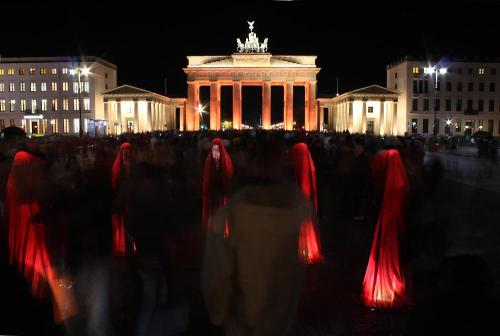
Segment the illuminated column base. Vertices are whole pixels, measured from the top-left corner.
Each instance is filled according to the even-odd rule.
[[[268,81],[264,81],[262,88],[262,128],[268,130],[266,129],[270,129],[271,121],[271,83]]]
[[[236,129],[241,129],[242,117],[242,86],[241,82],[233,82],[233,112],[232,110],[233,116],[233,128]]]
[[[293,130],[293,82],[286,82],[285,86],[284,87],[284,126],[285,130]]]

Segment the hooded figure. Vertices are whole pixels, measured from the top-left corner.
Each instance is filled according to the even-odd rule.
[[[130,177],[132,164],[131,151],[132,147],[130,143],[126,142],[121,145],[113,164],[111,177],[112,187],[116,194],[116,207],[112,215],[112,251],[114,256],[125,256],[127,253],[127,237],[125,229],[125,223],[124,216],[127,210],[127,190],[124,182]],[[135,244],[132,243],[132,249],[135,250]]]
[[[395,150],[388,150],[374,156],[371,160],[371,167],[376,191],[382,195],[380,210],[376,227],[369,260],[363,283],[362,300],[367,306],[386,309],[404,307],[410,304],[410,293],[408,278],[402,256],[405,230],[405,219],[409,186],[407,175],[399,153]]]
[[[316,184],[316,173],[314,163],[307,147],[304,143],[296,143],[291,150],[291,155],[295,178],[296,182],[300,188],[304,196],[310,203],[314,210],[311,215],[306,218],[302,223],[300,227],[299,244],[299,256],[306,264],[312,264],[322,262],[324,258],[321,253],[321,249],[317,227],[318,221],[317,213],[318,209],[317,191]]]
[[[52,275],[52,270],[46,246],[45,227],[40,218],[40,208],[37,195],[37,190],[40,186],[43,160],[25,151],[20,151],[15,155],[7,182],[6,195],[6,203],[9,225],[9,260],[25,278],[30,285],[32,294],[36,297],[40,297],[46,293],[46,283]]]
[[[203,227],[207,229],[213,229],[213,215],[218,209],[227,203],[231,180],[233,175],[233,167],[232,162],[221,139],[216,138],[212,140],[212,147],[205,161],[203,178],[202,193],[202,215]],[[227,224],[225,235],[228,236]]]

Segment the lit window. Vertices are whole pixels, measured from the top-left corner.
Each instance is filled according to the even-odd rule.
[[[16,126],[15,119],[10,119],[10,126]]]
[[[478,71],[479,75],[484,75],[485,73],[485,68],[479,68]]]
[[[44,82],[42,82],[40,88],[41,86],[41,91],[43,92],[47,91],[47,84]]]
[[[82,83],[83,87],[82,88],[82,92],[88,93],[89,91],[89,83],[90,82],[86,81]]]
[[[30,91],[32,92],[36,92],[36,83],[32,82],[30,84]]]
[[[26,84],[23,82],[21,82],[20,85],[20,90],[21,92],[25,92],[26,90]]]
[[[73,109],[74,111],[78,111],[79,109],[79,102],[78,98],[74,98],[76,99],[73,99]]]
[[[0,76],[3,76],[4,74],[4,69],[0,69]]]
[[[68,91],[69,86],[68,83],[69,82],[63,82],[62,85],[62,91]]]
[[[69,99],[63,99],[63,111],[68,111],[69,109]]]
[[[63,132],[65,133],[69,133],[69,119],[64,119],[63,122]]]
[[[58,100],[56,99],[52,99],[51,104],[51,110],[53,111],[57,111],[58,107]]]
[[[83,99],[84,106],[83,106],[85,111],[89,111],[90,109],[90,99],[88,98],[84,98],[84,101]]]
[[[14,69],[10,68],[12,69],[8,69],[8,75],[14,75],[15,73]]]
[[[52,82],[51,85],[51,91],[57,91],[57,82]]]
[[[9,91],[11,92],[15,92],[15,83],[10,83],[9,86]]]
[[[0,112],[5,112],[6,108],[6,101],[3,99],[1,99],[0,102]]]
[[[35,75],[36,73],[36,69],[34,68],[30,68],[29,72],[31,76],[32,75]]]
[[[40,75],[46,75],[47,71],[47,69],[45,68],[40,68]]]
[[[15,110],[15,102],[16,104],[15,100],[10,100],[9,103],[9,108],[10,112],[14,112]]]
[[[0,83],[0,92],[4,92],[5,90],[5,84],[4,83]]]
[[[37,104],[36,100],[32,100],[31,103],[31,112],[34,113],[35,113],[35,112],[37,108]]]
[[[79,119],[74,117],[73,122],[74,133],[79,133],[80,126],[79,121]]]
[[[25,73],[24,69],[23,68],[19,68],[18,70],[18,74],[20,75],[24,75]]]
[[[63,74],[67,75],[68,73],[68,68],[62,68],[62,74]]]
[[[25,112],[26,110],[26,100],[22,99],[24,100],[20,100],[20,110],[21,112]]]
[[[51,71],[52,76],[53,75],[57,75],[57,68],[52,68]]]
[[[41,102],[41,110],[45,112],[45,110],[46,112],[48,107],[47,100],[47,99],[42,99]]]
[[[420,70],[419,67],[413,67],[412,69],[412,73],[415,74],[419,74]]]
[[[58,133],[58,123],[56,119],[51,119],[50,123],[52,128],[52,132],[54,133]]]
[[[0,121],[0,130],[3,130],[5,127],[5,122],[2,118]]]
[[[73,85],[73,93],[78,93],[78,82],[74,82]]]

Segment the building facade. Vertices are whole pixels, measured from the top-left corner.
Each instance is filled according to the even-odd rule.
[[[179,129],[178,123],[182,125],[184,120],[177,120],[178,115],[183,118],[186,102],[186,98],[172,98],[142,89],[128,85],[124,85],[110,90],[105,91],[101,94],[104,100],[104,119],[109,122],[108,133],[116,135],[126,132],[146,132],[156,130],[174,130]]]
[[[83,131],[104,133],[108,127],[104,112],[104,101],[101,92],[117,87],[117,69],[115,65],[97,57],[21,57],[17,58],[0,58],[0,129],[10,126],[17,126],[23,128],[28,134],[51,134],[55,133],[68,134],[79,133],[80,123],[80,108],[81,108]]]
[[[406,119],[406,132],[413,134],[433,135],[435,124],[436,134],[463,135],[470,135],[477,131],[486,131],[495,136],[500,136],[500,74],[500,62],[463,61],[451,60],[437,62],[425,60],[407,58],[387,66],[387,87],[400,92],[398,108],[403,111]]]

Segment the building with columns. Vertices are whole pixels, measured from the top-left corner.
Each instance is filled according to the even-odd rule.
[[[305,87],[305,130],[318,130],[320,123],[316,106],[316,77],[320,69],[315,64],[316,56],[305,56],[273,55],[267,52],[267,37],[262,44],[253,31],[253,22],[249,22],[250,26],[250,33],[244,44],[237,38],[237,48],[238,52],[228,56],[188,56],[188,66],[183,69],[187,76],[188,94],[185,115],[180,125],[181,130],[195,131],[200,128],[197,110],[199,103],[200,86],[210,86],[210,130],[221,130],[220,92],[222,86],[232,86],[232,124],[234,129],[241,129],[242,119],[242,86],[257,86],[262,88],[262,129],[269,129],[271,125],[271,86],[280,86],[284,87],[284,108],[283,113],[284,129],[289,130],[293,129],[293,95],[294,87],[301,86]]]
[[[144,132],[156,130],[174,130],[179,128],[177,125],[177,114],[183,117],[186,103],[186,98],[172,98],[142,89],[128,85],[123,85],[116,88],[102,92],[104,103],[104,112],[105,118],[109,123],[108,133],[115,134],[119,134],[125,132]]]
[[[372,85],[367,87],[348,92],[332,98],[320,98],[317,100],[321,119],[325,113],[328,117],[328,130],[340,132],[348,130],[351,133],[368,133],[376,135],[404,135],[405,131],[405,117],[402,111],[398,110],[398,92],[376,85]]]

